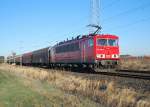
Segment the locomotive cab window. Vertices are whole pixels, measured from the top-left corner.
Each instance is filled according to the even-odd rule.
[[[107,46],[107,39],[98,39],[97,41],[97,45],[100,46]]]
[[[118,46],[118,40],[116,39],[98,39],[97,41],[97,45],[100,46]]]
[[[108,45],[111,46],[117,46],[118,45],[118,41],[114,39],[109,39],[108,41]]]

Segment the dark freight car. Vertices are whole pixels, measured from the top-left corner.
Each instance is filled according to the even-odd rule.
[[[0,56],[0,63],[4,63],[5,58],[3,57],[5,56]]]
[[[18,66],[22,61],[22,59],[21,55],[19,55],[15,57],[15,62]]]
[[[45,48],[39,50],[33,51],[32,56],[32,64],[37,65],[48,65],[49,62],[48,57],[48,51],[49,47]]]
[[[32,63],[32,52],[24,54],[22,56],[22,64],[25,65],[31,65]]]

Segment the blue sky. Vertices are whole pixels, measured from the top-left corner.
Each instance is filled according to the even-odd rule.
[[[9,55],[13,51],[18,53],[18,54],[49,46],[54,44],[59,41],[69,38],[74,37],[80,34],[87,34],[89,29],[85,26],[89,24],[90,6],[90,0],[0,0],[0,55]],[[100,15],[100,22],[103,28],[101,33],[108,34],[114,34],[120,36],[120,44],[121,54],[144,55],[150,55],[150,12],[149,14],[150,8],[150,0],[101,0]]]

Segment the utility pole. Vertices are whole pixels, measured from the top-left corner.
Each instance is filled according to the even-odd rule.
[[[90,33],[95,32],[95,28],[100,30],[97,31],[101,30],[100,21],[100,0],[90,0],[90,24],[88,25],[90,28]]]
[[[91,10],[90,9],[91,13],[90,12],[91,16],[90,22],[91,20],[90,24],[99,25],[100,25],[100,0],[90,0],[91,4],[90,2],[91,8],[90,6]]]

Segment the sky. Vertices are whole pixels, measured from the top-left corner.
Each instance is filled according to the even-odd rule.
[[[0,0],[0,56],[3,55],[7,56],[11,54],[11,52],[15,52],[19,54],[54,45],[58,42],[65,40],[68,38],[70,39],[79,35],[86,34],[89,32],[89,28],[85,27],[90,23],[90,0]],[[100,0],[100,16],[99,20],[101,25],[103,29],[102,29],[101,33],[106,34],[113,34],[119,36],[120,40],[119,39],[120,50],[121,54],[142,55],[150,55],[150,0]]]

